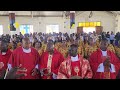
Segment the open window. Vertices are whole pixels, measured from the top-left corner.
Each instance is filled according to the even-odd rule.
[[[20,31],[24,36],[24,34],[28,34],[33,33],[33,25],[20,25]]]
[[[54,33],[59,33],[59,25],[46,25],[46,33],[51,33],[56,32]]]

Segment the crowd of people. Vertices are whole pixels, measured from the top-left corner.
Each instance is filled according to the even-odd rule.
[[[113,32],[112,31],[110,35],[109,32],[103,32],[99,35],[96,34],[96,32],[88,33],[73,33],[69,35],[68,33],[60,33],[62,32],[57,33],[53,32],[51,35],[51,33],[47,34],[41,32],[39,33],[34,32],[36,33],[22,35],[21,32],[18,36],[17,34],[13,35],[12,36],[8,34],[0,36],[0,78],[3,79],[115,79],[120,78],[120,33],[118,32],[115,36]]]

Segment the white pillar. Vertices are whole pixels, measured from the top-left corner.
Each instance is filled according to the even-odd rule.
[[[115,21],[116,25],[115,33],[120,32],[120,15],[117,15],[116,18],[116,23]]]

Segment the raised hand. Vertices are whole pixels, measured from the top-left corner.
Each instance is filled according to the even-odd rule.
[[[40,74],[39,70],[36,68],[35,67],[32,71],[32,76],[36,76],[34,75]]]
[[[40,73],[41,71],[41,75],[48,76],[50,76],[54,73],[50,72],[49,73],[49,68],[43,68],[45,69],[41,69]],[[43,73],[46,71],[47,71],[47,74]]]
[[[68,79],[82,79],[82,77],[78,76],[73,76]]]
[[[110,67],[110,58],[109,55],[103,63],[104,66]]]
[[[27,75],[26,72],[28,71],[24,68],[21,68],[21,66],[17,67],[12,68],[9,72],[8,70],[8,72],[5,79],[16,79]],[[17,73],[17,72],[22,72],[18,74]]]
[[[4,63],[2,62],[0,62],[0,68],[1,70],[4,66]]]
[[[0,72],[0,79],[4,79],[4,78],[6,71],[5,69],[1,69]]]

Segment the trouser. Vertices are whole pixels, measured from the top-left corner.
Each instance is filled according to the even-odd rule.
[[[107,37],[108,43],[110,43],[110,39],[108,38]]]
[[[110,40],[110,44],[113,44],[114,40]]]

